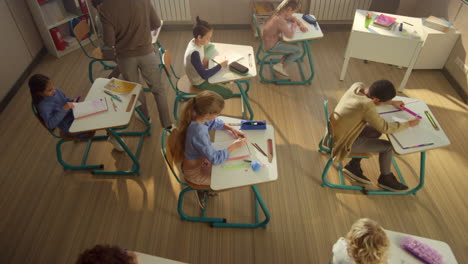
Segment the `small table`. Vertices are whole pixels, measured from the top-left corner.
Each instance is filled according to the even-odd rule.
[[[291,81],[286,79],[284,80],[277,80],[276,83],[279,84],[310,84],[314,77],[315,73],[313,65],[312,56],[309,45],[309,43],[314,43],[316,39],[323,38],[323,32],[322,32],[318,22],[314,25],[307,22],[302,18],[303,14],[298,13],[294,13],[293,16],[300,21],[308,30],[305,32],[300,32],[298,28],[297,29],[299,32],[295,32],[292,38],[289,38],[283,35],[283,42],[298,42],[302,44],[304,49],[304,52],[301,58],[307,55],[310,68],[311,72],[310,76],[306,78],[303,71],[301,63],[299,61],[298,64],[302,79],[302,81]]]
[[[255,54],[252,46],[243,45],[239,45],[219,43],[213,43],[218,55],[229,54],[237,54],[243,57],[239,60],[237,62],[250,69],[246,75],[241,75],[236,73],[229,70],[229,67],[223,68],[214,75],[208,79],[208,82],[212,84],[221,84],[225,83],[234,82],[237,86],[240,92],[240,94],[235,95],[241,97],[243,118],[246,118],[244,108],[244,102],[249,112],[249,119],[252,120],[254,116],[254,114],[249,102],[248,97],[248,92],[250,88],[250,79],[254,78],[257,74],[255,59]],[[209,60],[209,69],[217,65],[213,61],[213,60]],[[244,91],[242,84],[245,84],[246,88]]]
[[[423,187],[425,179],[425,174],[426,152],[428,150],[449,145],[450,142],[434,115],[423,101],[412,98],[397,96],[392,100],[397,101],[403,101],[406,107],[422,117],[420,124],[417,126],[423,126],[433,130],[429,131],[433,134],[434,141],[431,145],[412,147],[404,149],[393,135],[387,135],[395,152],[401,155],[411,153],[420,152],[420,182],[416,187],[403,193],[399,193],[387,191],[366,191],[370,194],[383,194],[381,193],[390,194],[416,194],[417,191]],[[401,112],[390,105],[383,105],[381,106],[377,106],[377,110],[381,116],[384,115],[391,115],[392,113]],[[401,177],[401,173],[396,162],[392,160],[402,183],[405,184],[405,180]],[[438,130],[434,128],[429,119],[425,113],[426,111],[432,117],[433,121],[437,126]],[[414,137],[420,136],[419,134],[415,134]]]
[[[359,59],[385,63],[403,67],[408,67],[398,91],[402,91],[405,87],[414,65],[416,62],[423,43],[422,37],[422,23],[420,18],[415,18],[362,10],[357,9],[355,15],[353,25],[344,57],[345,57],[342,69],[340,76],[340,80],[344,80],[349,62],[350,57]],[[365,29],[365,18],[368,13],[372,13],[372,22],[376,19],[378,15],[383,14],[396,18],[396,24],[405,22],[413,25],[404,24],[405,31],[400,32],[395,24],[390,30],[372,25]]]
[[[255,172],[250,168],[232,168],[233,166],[247,164],[242,160],[229,161],[217,166],[212,166],[211,183],[211,189],[218,191],[241,187],[250,186],[255,196],[255,223],[213,223],[213,226],[220,227],[239,227],[250,228],[265,227],[270,220],[270,216],[267,208],[255,184],[270,182],[278,179],[277,156],[274,133],[274,129],[271,125],[267,125],[267,130],[241,130],[246,134],[251,154],[250,160],[259,162],[264,165],[259,171]],[[267,143],[268,138],[272,140],[273,156],[271,163],[268,162],[268,158],[264,156],[249,143],[257,143],[266,154],[268,150]],[[225,141],[230,139],[233,140],[232,135],[225,131],[221,130],[216,130],[214,142]],[[226,123],[239,123],[240,119],[225,117],[219,117]],[[258,206],[259,204],[265,216],[265,220],[260,223],[258,213]]]
[[[387,230],[385,231],[390,241],[390,248],[388,258],[388,264],[399,264],[422,263],[419,260],[403,249],[400,246],[401,241],[407,236],[412,237],[430,246],[435,249],[442,254],[444,263],[456,264],[458,263],[451,249],[448,244],[444,242],[421,237],[406,234]]]
[[[78,133],[104,129],[117,140],[132,160],[133,162],[132,170],[128,171],[110,171],[96,170],[92,172],[95,174],[109,174],[128,175],[135,174],[139,175],[139,171],[140,165],[138,159],[142,144],[145,135],[150,135],[150,124],[145,122],[147,126],[147,129],[143,131],[132,132],[130,131],[116,132],[116,128],[121,128],[127,126],[130,122],[134,112],[136,102],[141,91],[141,86],[139,83],[130,94],[118,94],[122,101],[113,100],[117,107],[117,111],[114,110],[110,97],[110,96],[104,93],[104,86],[111,80],[103,78],[97,78],[87,94],[85,101],[103,97],[107,98],[108,107],[108,111],[80,119],[75,119],[69,129],[70,133]],[[135,154],[131,152],[127,145],[123,141],[119,136],[140,136],[140,140]],[[141,115],[140,109],[135,110]]]

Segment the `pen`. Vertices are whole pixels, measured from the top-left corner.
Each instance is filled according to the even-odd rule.
[[[417,114],[414,112],[405,107],[402,107],[402,111],[403,110],[416,117],[419,119],[423,119],[422,118],[419,114]]]
[[[434,128],[434,129],[439,130],[439,128],[428,111],[425,111],[425,113],[430,122]]]
[[[115,98],[111,97],[111,101],[113,105],[114,111],[117,112],[117,107],[114,101],[114,99]]]
[[[79,102],[81,98],[81,96],[78,96],[75,100],[75,102]]]
[[[433,145],[435,143],[426,143],[428,144],[424,144],[408,147],[403,147],[403,149],[408,149],[421,147]]]
[[[108,95],[112,97],[110,98],[113,98],[118,101],[121,102],[123,101],[116,95],[115,95],[110,92],[106,90],[103,91]]]
[[[253,55],[249,53],[248,56],[249,64],[250,68],[252,66],[251,59],[251,55]]]
[[[414,25],[407,22],[402,22],[411,26],[412,26]]]

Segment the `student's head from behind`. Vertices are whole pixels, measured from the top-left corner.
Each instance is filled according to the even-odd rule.
[[[212,91],[204,90],[191,99],[187,102],[183,111],[183,114],[180,120],[177,128],[174,132],[174,136],[171,142],[171,150],[172,148],[175,161],[179,162],[183,161],[184,157],[185,142],[186,138],[185,138],[188,127],[192,121],[202,121],[213,120],[220,114],[224,107],[224,100],[222,96]]]
[[[94,8],[98,9],[98,7],[105,1],[103,0],[91,0],[92,4]]]
[[[300,7],[300,3],[296,0],[283,0],[278,6],[275,11],[275,14],[286,14],[287,17],[291,16],[294,13],[298,11]]]
[[[138,264],[137,258],[134,252],[128,252],[116,246],[102,245],[96,245],[94,248],[88,249],[81,253],[75,264]]]
[[[31,76],[28,82],[29,87],[32,98],[34,104],[38,104],[44,97],[52,96],[55,94],[55,90],[53,86],[53,84],[49,77],[46,76],[41,74],[36,74],[32,76]]]
[[[358,264],[383,264],[386,260],[389,247],[389,241],[387,236],[383,229],[376,221],[366,218],[361,218],[354,223],[351,228],[346,237],[346,240],[348,244],[348,254]]]
[[[396,91],[394,86],[390,81],[386,80],[378,80],[373,83],[368,89],[368,95],[374,102],[376,104],[384,103],[389,101],[393,99],[396,95]]]
[[[193,28],[193,35],[195,39],[197,42],[197,44],[203,46],[207,44],[211,41],[212,33],[213,35],[213,30],[209,23],[205,21],[200,19],[198,15],[196,18],[196,22]]]

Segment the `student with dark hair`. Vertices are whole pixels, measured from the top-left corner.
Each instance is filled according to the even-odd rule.
[[[104,44],[114,49],[118,66],[125,80],[132,82],[140,83],[140,71],[143,78],[148,85],[156,101],[161,125],[165,128],[171,126],[172,122],[169,113],[167,101],[167,91],[163,86],[161,80],[161,73],[159,69],[159,60],[154,52],[154,48],[151,42],[151,30],[157,30],[161,25],[161,21],[156,13],[154,8],[149,0],[94,0],[93,5],[97,6],[100,17],[102,23]],[[150,122],[144,93],[141,93],[139,99],[141,103],[140,109]]]
[[[74,107],[73,102],[77,102],[77,99],[69,98],[60,90],[54,87],[53,83],[48,76],[40,74],[36,74],[31,76],[28,83],[29,86],[33,104],[37,110],[38,114],[48,129],[52,130],[58,128],[64,133],[71,136],[84,139],[90,136],[90,132],[80,133],[70,133],[69,129],[74,120],[74,117],[72,109]],[[115,138],[109,135],[108,141],[113,144],[114,148],[119,151],[124,151],[120,144],[119,144]]]
[[[335,120],[333,130],[333,149],[332,156],[338,161],[343,161],[349,153],[378,152],[379,154],[380,177],[378,179],[378,183],[380,187],[391,191],[404,191],[409,188],[398,181],[391,171],[392,149],[391,143],[387,140],[379,139],[382,133],[389,134],[395,133],[409,127],[413,127],[419,124],[420,119],[412,119],[405,122],[388,122],[380,117],[376,109],[376,105],[385,104],[390,104],[399,109],[405,105],[400,101],[392,101],[396,94],[395,88],[391,82],[387,80],[380,80],[375,82],[369,87],[359,82],[354,84],[348,89],[339,102],[332,114],[332,118]],[[360,165],[361,158],[354,158],[344,167],[344,172],[353,179],[362,183],[368,184],[372,182],[364,175]]]
[[[76,262],[76,264],[138,264],[137,256],[134,252],[125,250],[120,248],[116,246],[102,245],[96,245],[94,248],[88,249],[81,253]]]
[[[233,94],[232,90],[222,85],[212,84],[208,83],[208,79],[215,74],[222,68],[227,67],[227,61],[224,61],[212,68],[208,69],[208,59],[205,57],[204,48],[211,40],[213,30],[208,22],[201,20],[197,15],[196,22],[193,28],[193,39],[188,43],[184,57],[184,65],[185,71],[192,85],[200,89],[213,91],[221,95],[225,99],[231,98]]]

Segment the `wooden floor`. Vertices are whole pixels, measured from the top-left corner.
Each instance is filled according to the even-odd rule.
[[[147,99],[153,120],[152,135],[145,139],[141,155],[141,175],[129,177],[117,176],[94,176],[87,172],[64,171],[55,158],[55,141],[31,114],[29,89],[25,83],[0,117],[0,172],[0,263],[73,263],[80,252],[99,243],[111,244],[149,254],[191,263],[325,263],[331,259],[331,247],[338,238],[345,235],[352,223],[360,217],[369,217],[378,221],[387,229],[444,241],[449,244],[460,263],[468,263],[468,203],[465,195],[468,188],[468,139],[466,131],[468,124],[468,109],[440,71],[413,71],[404,95],[424,100],[432,110],[452,143],[449,147],[428,151],[426,186],[415,195],[401,196],[366,196],[358,192],[322,188],[320,179],[327,157],[317,152],[317,144],[324,132],[325,121],[321,101],[327,97],[333,108],[341,96],[352,83],[362,81],[369,84],[378,79],[389,79],[397,86],[404,76],[404,69],[383,64],[351,60],[345,80],[338,81],[348,36],[348,32],[325,32],[325,37],[311,46],[316,74],[312,85],[294,86],[280,86],[261,84],[258,79],[253,80],[250,96],[256,120],[266,120],[276,128],[279,181],[258,186],[271,213],[271,221],[267,228],[254,230],[210,228],[207,224],[181,221],[176,211],[179,186],[168,174],[160,151],[160,129],[154,100],[147,93]],[[33,71],[46,74],[69,96],[85,95],[90,86],[87,75],[88,59],[78,50],[58,60],[51,57],[45,57]],[[252,194],[247,187],[223,193],[209,202],[208,216],[227,216],[228,221],[253,221]],[[90,152],[89,163],[103,163],[109,168],[130,168],[129,159],[123,154],[112,151],[112,146],[106,142],[97,142]],[[183,73],[182,60],[186,45],[191,35],[190,31],[162,32],[160,42],[172,51],[177,73]],[[215,30],[213,41],[257,46],[257,41],[248,30]],[[419,179],[419,154],[412,154],[396,158],[410,187],[415,186]],[[79,162],[84,143],[69,143],[64,145],[64,159]],[[378,169],[376,157],[363,163],[363,169],[373,182],[377,181]],[[239,99],[228,100],[224,115],[241,116]],[[196,205],[193,195],[189,193],[185,210],[195,213]],[[135,139],[124,138],[134,149],[137,143]],[[104,70],[95,70],[98,76],[107,76]],[[140,128],[142,124],[134,120],[131,127]],[[174,93],[169,91],[171,110]]]

